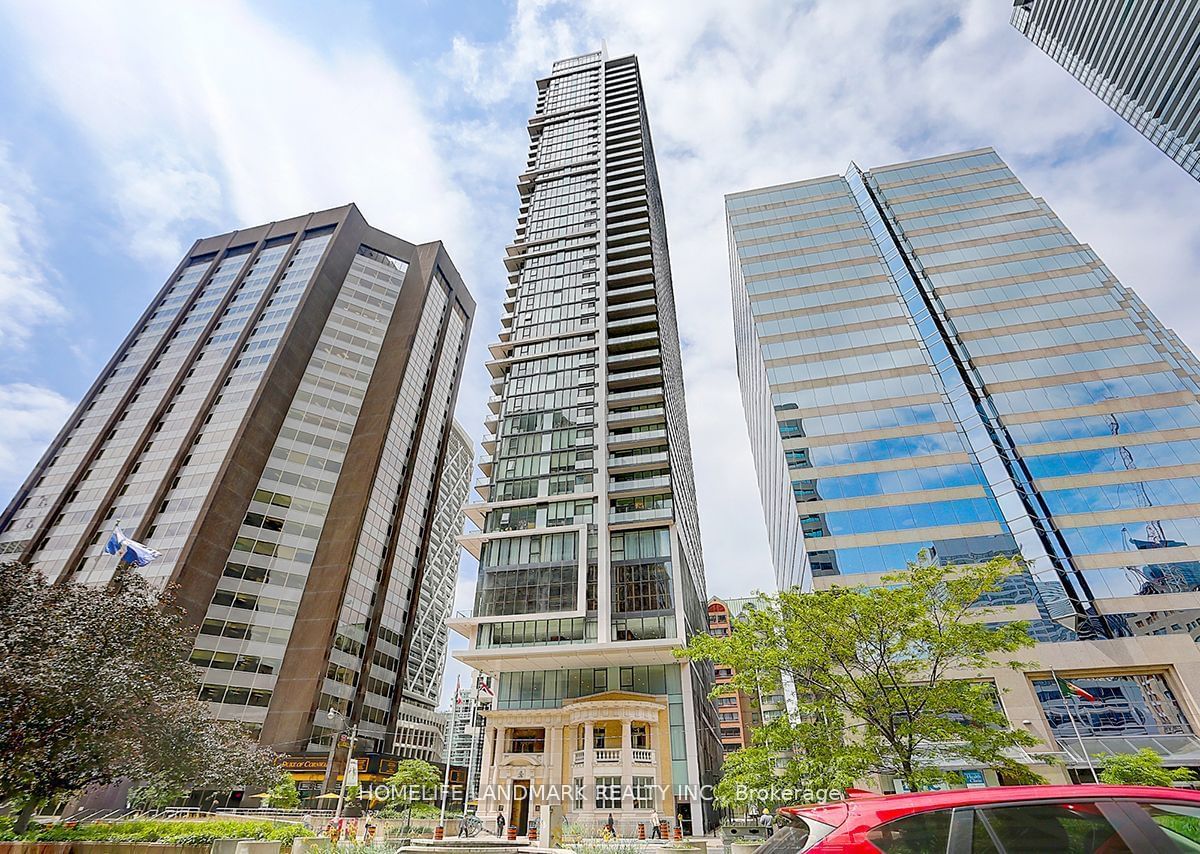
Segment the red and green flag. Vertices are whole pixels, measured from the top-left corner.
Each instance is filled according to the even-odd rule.
[[[1056,677],[1056,682],[1061,694],[1065,700],[1068,695],[1072,695],[1082,700],[1090,702],[1099,702],[1098,698],[1075,684],[1060,677]]]

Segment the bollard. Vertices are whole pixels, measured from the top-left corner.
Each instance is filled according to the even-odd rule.
[[[444,826],[440,824],[435,827],[433,839],[436,841],[440,841],[444,839]]]
[[[515,824],[508,824],[506,838],[509,841],[515,841],[517,838],[517,829]]]
[[[646,839],[645,823],[638,823],[638,840],[641,841],[647,840]]]

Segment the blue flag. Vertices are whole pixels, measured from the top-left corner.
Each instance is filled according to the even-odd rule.
[[[114,528],[113,532],[106,544],[104,551],[109,554],[116,554],[124,547],[124,554],[121,559],[124,562],[140,567],[144,567],[160,556],[161,553],[127,537],[118,523]]]
[[[115,528],[105,546],[104,551],[109,554],[117,554],[121,548],[121,541],[125,537],[118,524]]]

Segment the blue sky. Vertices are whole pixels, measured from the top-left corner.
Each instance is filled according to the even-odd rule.
[[[0,402],[0,492],[7,499],[193,238],[354,201],[372,224],[415,242],[442,238],[480,303],[458,418],[475,437],[482,433],[486,346],[498,327],[503,247],[512,236],[517,200],[513,182],[525,159],[534,83],[555,58],[591,50],[605,39],[610,55],[639,53],[668,216],[709,589],[729,596],[772,587],[772,576],[742,417],[733,356],[722,196],[727,192],[844,171],[851,158],[866,167],[990,144],[1189,345],[1200,344],[1196,270],[1200,269],[1199,186],[1007,25],[1006,0],[836,0],[812,3],[703,0],[641,2],[360,2],[80,3],[0,1]],[[460,602],[470,602],[475,570],[467,564],[460,587]]]

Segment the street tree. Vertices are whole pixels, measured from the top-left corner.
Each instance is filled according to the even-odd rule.
[[[1110,754],[1100,757],[1100,782],[1108,784],[1121,785],[1171,786],[1174,782],[1183,782],[1195,780],[1195,774],[1187,768],[1164,768],[1161,756],[1150,748],[1142,748],[1135,753],[1125,754]]]
[[[720,779],[714,789],[714,796],[721,805],[741,810],[773,808],[802,801],[819,799],[821,791],[844,790],[870,770],[870,755],[860,747],[844,740],[844,719],[834,708],[824,708],[819,715],[809,710],[804,714],[793,716],[782,715],[753,728],[749,745],[726,756],[722,765]]]
[[[270,807],[276,809],[297,809],[301,803],[299,791],[294,778],[289,774],[285,773],[279,781],[267,791],[265,798]]]
[[[412,804],[430,799],[442,783],[442,779],[436,767],[427,761],[416,759],[408,759],[397,762],[397,769],[387,780],[389,808],[398,810],[411,807]]]
[[[112,582],[102,587],[49,583],[39,572],[21,564],[0,564],[0,798],[21,805],[17,828],[22,830],[36,806],[122,779],[134,780],[152,801],[195,788],[227,789],[239,786],[267,787],[280,779],[273,752],[262,748],[237,723],[217,721],[199,697],[199,671],[187,662],[192,642],[180,609],[127,566],[119,568]]]
[[[768,753],[792,737],[799,763],[794,769],[810,785],[831,777],[822,767],[837,769],[831,776],[839,781],[868,772],[889,773],[915,790],[958,777],[940,768],[958,760],[998,769],[1011,782],[1036,782],[1042,779],[1005,753],[1010,749],[1037,745],[1033,735],[1010,728],[986,671],[999,667],[1021,668],[1014,655],[1032,644],[1026,622],[1004,622],[1004,607],[988,606],[988,597],[1007,583],[1020,582],[1021,565],[1015,559],[998,558],[980,565],[947,567],[920,560],[901,572],[885,576],[880,587],[850,586],[806,593],[795,590],[764,596],[744,611],[727,637],[697,635],[681,654],[686,658],[730,665],[736,670],[731,686],[752,692],[779,692],[785,679],[794,687],[798,702],[792,721],[761,752]]]

